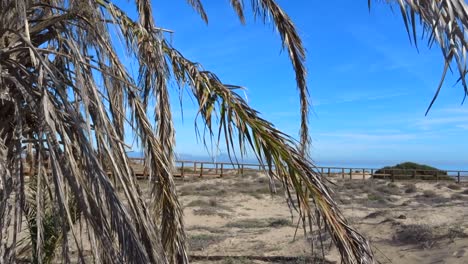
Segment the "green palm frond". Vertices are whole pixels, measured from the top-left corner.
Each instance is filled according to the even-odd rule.
[[[29,235],[22,239],[19,243],[21,255],[25,256],[24,261],[31,263],[53,263],[59,248],[63,244],[63,240],[72,227],[68,222],[63,222],[64,219],[60,217],[59,208],[54,204],[53,191],[49,183],[50,179],[48,179],[45,170],[40,170],[37,174],[33,173],[26,185],[26,195],[23,207],[23,211],[27,222],[27,226]],[[71,214],[71,225],[76,223],[80,215],[76,202],[72,195],[69,195],[67,206]],[[35,161],[40,161],[40,157]]]

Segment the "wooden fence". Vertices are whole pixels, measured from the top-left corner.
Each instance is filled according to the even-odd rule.
[[[264,169],[262,165],[258,164],[244,163],[218,162],[199,161],[178,160],[176,163],[176,171],[174,172],[174,176],[179,177],[185,177],[196,176],[200,177],[207,176],[217,176],[222,177],[228,173],[231,174],[236,174],[243,175],[245,171],[250,170],[260,171]],[[147,173],[146,169],[143,165],[144,159],[140,158],[130,158],[133,162],[133,167],[135,174],[139,177],[145,177]]]
[[[442,171],[428,170],[409,170],[399,169],[385,170],[373,168],[354,168],[332,167],[316,167],[315,171],[326,177],[337,177],[353,179],[358,179],[379,178],[388,179],[392,181],[399,180],[416,180],[420,179],[437,181],[442,180],[454,180],[459,183],[464,182],[468,182],[468,171],[458,170],[446,170]],[[265,171],[265,166],[260,164],[246,163],[218,162],[202,161],[177,160],[176,163],[176,168],[174,172],[174,176],[179,177],[194,177],[215,176],[222,177],[227,174],[231,174],[243,175],[245,171]],[[148,176],[148,171],[144,164],[144,158],[131,158],[131,165],[136,177],[140,178],[144,178]],[[26,170],[24,175],[29,176],[29,170]]]
[[[441,180],[454,180],[459,183],[462,182],[468,182],[468,171],[458,170],[445,170],[441,171],[429,170],[408,170],[402,169],[384,170],[373,168],[354,168],[332,167],[316,167],[316,171],[322,175],[328,177],[338,177],[352,179],[362,179],[377,178],[388,179],[392,181],[399,180],[416,180],[420,179],[440,181]],[[265,169],[263,165],[250,163],[213,162],[205,161],[198,161],[180,160],[176,162],[176,170],[173,174],[177,177],[191,177],[215,176],[222,177],[228,173],[233,174],[243,175],[246,170],[255,171],[261,171]],[[140,166],[134,166],[135,174],[139,177],[146,177],[146,172],[143,165],[144,160],[140,158],[132,158],[133,164],[138,164],[144,168],[136,169]]]
[[[454,180],[459,183],[464,181],[468,182],[468,171],[460,170],[423,170],[401,169],[387,169],[365,168],[353,168],[331,167],[317,167],[318,172],[325,176],[337,176],[342,178],[357,179],[379,178],[386,179],[390,179],[391,181],[400,180],[417,180],[419,179],[441,181],[439,180]]]

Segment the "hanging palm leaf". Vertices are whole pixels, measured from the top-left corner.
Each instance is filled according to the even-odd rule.
[[[298,209],[305,220],[322,220],[346,263],[373,263],[373,255],[367,240],[349,226],[333,199],[331,192],[308,158],[308,107],[304,49],[292,21],[274,0],[250,0],[250,6],[255,16],[267,23],[269,17],[277,28],[294,68],[301,101],[301,136],[299,142],[277,130],[272,124],[265,120],[236,93],[237,86],[224,84],[216,75],[186,58],[167,42],[164,30],[156,26],[150,1],[135,0],[138,16],[134,21],[110,0],[51,0],[0,0],[0,147],[0,262],[13,263],[20,258],[20,235],[24,217],[29,225],[35,262],[42,263],[54,259],[61,262],[134,263],[188,263],[182,212],[173,181],[174,132],[167,81],[173,79],[193,94],[198,103],[200,116],[204,125],[219,142],[224,141],[229,150],[251,148],[270,173],[284,183],[289,199],[296,196]],[[465,91],[466,5],[464,1],[409,1],[398,1],[409,33],[414,31],[418,16],[430,42],[437,42],[442,48],[447,67],[452,60],[456,62]],[[126,152],[125,133],[135,134],[141,144],[152,187],[151,203],[146,202],[135,178]],[[109,28],[115,28],[139,66],[139,78],[134,80],[117,54]],[[188,1],[205,22],[209,20],[200,0]],[[244,1],[230,0],[231,5],[244,23]],[[37,155],[33,162],[29,162],[32,178],[26,179],[26,150]],[[61,225],[57,233],[50,233],[50,225]],[[150,119],[147,111],[155,111],[155,120]],[[149,109],[150,100],[155,100],[155,109]],[[84,247],[82,240],[87,240],[92,246]],[[131,127],[131,131],[125,131],[126,123]]]

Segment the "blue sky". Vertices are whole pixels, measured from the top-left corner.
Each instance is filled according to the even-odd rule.
[[[419,53],[410,42],[400,15],[376,0],[369,14],[367,1],[294,1],[278,0],[280,4],[295,22],[307,50],[308,85],[310,90],[311,108],[310,122],[312,143],[312,158],[320,165],[333,165],[380,166],[405,161],[412,161],[436,165],[445,168],[468,168],[468,145],[466,138],[468,127],[468,107],[462,104],[463,92],[461,85],[454,86],[456,78],[449,75],[438,99],[427,116],[424,115],[437,87],[443,68],[442,57],[437,46],[430,50],[426,48],[424,39],[419,42]],[[227,1],[204,1],[210,24],[205,24],[184,0],[171,1],[153,1],[157,26],[174,30],[173,44],[187,58],[199,62],[208,70],[215,72],[223,82],[246,87],[245,95],[252,106],[281,130],[297,138],[299,129],[299,103],[294,74],[286,53],[281,51],[281,41],[273,27],[247,17],[247,25],[241,25]],[[174,86],[172,102],[176,127],[177,152],[198,155],[207,155],[204,145],[196,142],[193,123],[197,108],[188,95],[184,97],[184,121],[177,100],[178,95]]]

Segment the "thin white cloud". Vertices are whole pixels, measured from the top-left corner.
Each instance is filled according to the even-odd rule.
[[[414,121],[414,125],[419,129],[424,130],[440,129],[449,130],[466,130],[468,127],[468,108],[461,106],[452,106],[454,105],[445,107],[431,110],[428,116],[423,118],[419,118]]]
[[[358,141],[362,142],[367,141],[405,141],[415,139],[421,136],[417,134],[403,133],[379,134],[366,133],[344,132],[332,132],[330,133],[318,133],[317,136],[330,137],[347,140],[348,141]]]
[[[321,100],[315,100],[314,106],[332,105],[337,104],[348,103],[359,102],[363,102],[383,100],[407,95],[409,92],[403,92],[397,91],[399,92],[392,92],[377,94],[371,94],[359,92],[346,94],[338,98]]]
[[[446,114],[468,114],[468,108],[464,106],[454,106],[452,107],[448,107],[437,110],[434,110],[434,111]]]
[[[439,127],[439,129],[442,125],[445,129],[452,128],[463,128],[464,126],[468,126],[468,116],[450,116],[448,117],[440,117],[432,118],[428,117],[428,118],[421,119],[415,122],[416,127],[423,130],[430,130]]]
[[[468,130],[468,124],[464,124],[460,125],[457,125],[456,127],[464,130]]]

